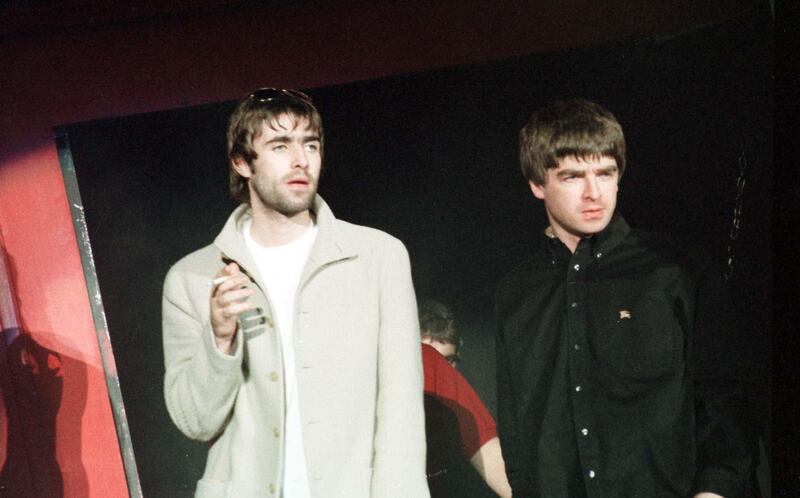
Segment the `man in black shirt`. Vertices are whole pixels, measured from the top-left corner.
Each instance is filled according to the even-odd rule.
[[[615,209],[619,180],[625,169],[625,142],[621,127],[611,112],[592,102],[577,100],[554,103],[535,113],[520,134],[520,160],[534,196],[543,201],[550,223],[533,255],[505,277],[498,290],[496,306],[497,325],[498,427],[513,497],[627,498],[692,497],[698,498],[750,496],[754,449],[750,408],[737,365],[737,328],[722,280],[702,251],[674,238],[631,229]]]

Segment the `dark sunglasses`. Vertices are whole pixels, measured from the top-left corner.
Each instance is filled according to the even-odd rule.
[[[300,100],[308,104],[314,105],[313,104],[309,96],[302,92],[290,89],[281,89],[270,87],[266,87],[254,91],[247,97],[261,103],[273,103],[283,98],[296,99]]]

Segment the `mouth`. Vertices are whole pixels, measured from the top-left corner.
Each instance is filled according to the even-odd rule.
[[[291,187],[301,188],[305,188],[310,187],[311,183],[309,179],[304,177],[299,177],[293,178],[285,182]]]
[[[585,209],[581,211],[583,217],[587,220],[593,220],[602,218],[605,210],[599,207],[595,208]]]

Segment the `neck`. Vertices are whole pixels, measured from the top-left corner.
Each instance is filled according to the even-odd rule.
[[[561,229],[554,224],[551,224],[548,231],[550,232],[557,238],[569,249],[571,253],[574,253],[582,237],[573,234]]]
[[[250,229],[251,236],[259,244],[267,247],[285,245],[301,237],[311,224],[312,219],[310,211],[306,210],[290,216],[268,209],[252,207],[252,223]]]

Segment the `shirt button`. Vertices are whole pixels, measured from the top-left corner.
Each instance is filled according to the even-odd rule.
[[[589,470],[588,473],[588,477],[592,479],[596,477],[596,474],[594,470]]]
[[[277,381],[279,377],[277,373],[278,372],[272,371],[269,374],[269,379],[274,382],[275,381]]]
[[[269,492],[272,494],[274,494],[276,490],[275,484],[271,483],[269,485]]]
[[[580,264],[575,264],[573,268],[574,268],[575,271],[579,271],[580,269]]]
[[[570,305],[572,309],[577,308],[578,304],[577,302],[572,302]]]
[[[583,428],[582,430],[581,428],[581,433],[583,436],[587,436],[589,432],[587,428]]]
[[[577,392],[581,392],[582,388],[579,384],[578,386],[575,387],[575,391]]]
[[[271,317],[266,317],[266,323],[269,328],[274,328],[274,323]]]
[[[278,428],[276,427],[274,427],[273,430],[273,434],[276,438],[279,437],[280,433]]]
[[[603,254],[602,252],[598,252],[596,255],[597,258],[601,258]]]
[[[580,344],[574,344],[574,350],[579,351],[581,348]]]

